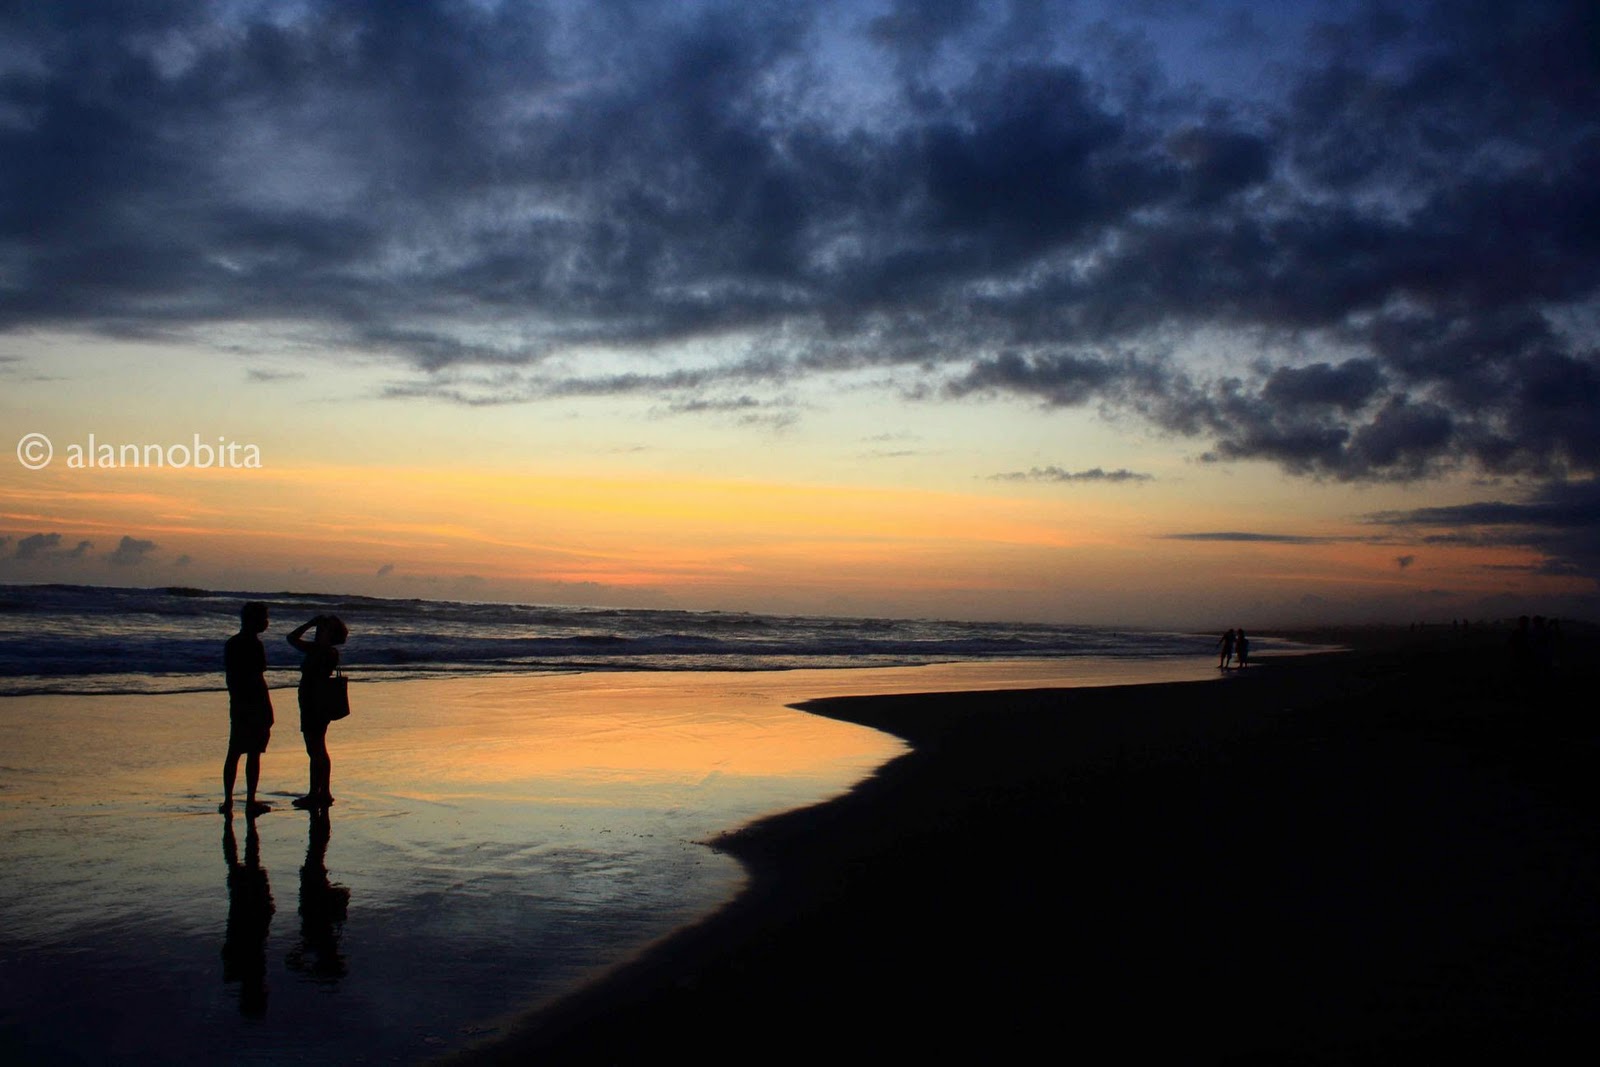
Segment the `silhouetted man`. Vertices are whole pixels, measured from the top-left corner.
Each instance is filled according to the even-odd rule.
[[[1219,642],[1220,657],[1219,662],[1219,669],[1227,669],[1233,655],[1236,636],[1234,629],[1229,629],[1222,637]]]
[[[224,652],[225,673],[230,697],[230,728],[229,747],[223,770],[224,799],[218,810],[230,814],[239,756],[246,756],[247,800],[246,815],[251,817],[271,810],[269,806],[257,800],[261,753],[267,749],[274,719],[269,690],[265,679],[266,657],[259,636],[269,625],[267,604],[250,601],[241,608],[241,630],[226,642]]]

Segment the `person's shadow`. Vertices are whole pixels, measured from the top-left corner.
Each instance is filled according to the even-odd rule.
[[[339,949],[343,925],[347,916],[350,892],[347,887],[330,881],[326,864],[326,855],[331,833],[331,822],[326,808],[311,812],[307,855],[300,872],[300,898],[301,934],[299,943],[288,952],[287,963],[290,968],[319,983],[334,984],[347,973],[347,964]]]
[[[239,1010],[246,1017],[258,1018],[265,1015],[268,998],[266,979],[266,946],[271,920],[275,910],[267,871],[260,866],[260,842],[254,818],[247,819],[245,857],[243,863],[239,862],[237,842],[231,816],[225,822],[223,849],[228,868],[226,881],[229,897],[229,907],[222,951],[224,984],[239,983]]]

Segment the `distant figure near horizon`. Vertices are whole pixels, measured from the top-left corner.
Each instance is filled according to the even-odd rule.
[[[268,747],[274,716],[268,687],[265,678],[266,656],[258,635],[269,627],[268,605],[253,601],[243,605],[240,612],[240,630],[224,644],[225,677],[230,699],[230,725],[229,746],[223,769],[224,798],[218,809],[224,814],[231,813],[239,756],[246,756],[247,801],[246,812],[248,818],[270,811],[270,806],[257,800],[261,755]]]
[[[324,808],[335,802],[331,792],[331,759],[326,748],[326,734],[330,720],[322,703],[323,683],[332,676],[340,661],[339,647],[348,638],[348,628],[334,615],[319,615],[303,624],[287,635],[288,643],[304,654],[298,691],[301,727],[309,760],[309,783],[306,795],[292,802],[295,807],[314,810]],[[303,640],[304,634],[315,626],[316,633],[312,641]]]
[[[1236,639],[1236,631],[1230,628],[1222,637],[1219,642],[1220,655],[1219,664],[1219,669],[1227,669],[1233,656]]]
[[[1247,665],[1249,650],[1249,641],[1242,628],[1236,631],[1236,663],[1237,669],[1244,669]]]

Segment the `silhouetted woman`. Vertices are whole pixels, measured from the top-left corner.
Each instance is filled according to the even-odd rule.
[[[324,808],[334,802],[330,787],[331,762],[326,745],[326,734],[329,723],[321,698],[324,683],[339,665],[339,647],[347,638],[348,628],[334,615],[318,615],[286,635],[288,642],[304,654],[298,691],[302,733],[310,765],[308,794],[292,802],[297,807],[311,809]],[[317,631],[312,641],[305,641],[304,634],[314,627]]]

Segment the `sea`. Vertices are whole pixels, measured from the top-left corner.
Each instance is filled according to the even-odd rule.
[[[318,614],[336,614],[351,628],[342,666],[365,681],[510,673],[523,674],[592,671],[756,671],[813,668],[914,666],[939,663],[1072,657],[1121,658],[1193,657],[1213,652],[1216,635],[1037,623],[780,615],[742,612],[641,609],[402,599],[308,593],[228,591],[178,587],[121,588],[41,584],[0,586],[0,695],[63,693],[124,694],[208,691],[222,687],[222,644],[238,627],[239,607],[248,600],[267,602],[272,626],[263,639],[269,663],[268,680],[272,688],[294,685],[301,656],[279,636]],[[1269,640],[1255,642],[1257,652],[1274,648]]]

